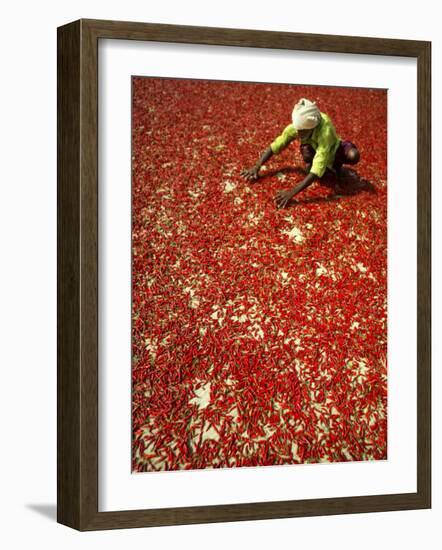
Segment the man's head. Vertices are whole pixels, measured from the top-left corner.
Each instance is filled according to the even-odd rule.
[[[300,133],[309,133],[321,122],[321,114],[315,103],[308,100],[309,99],[302,98],[295,106],[292,113],[292,121],[295,128]]]
[[[310,138],[314,130],[315,129],[307,129],[303,130],[298,130],[298,137],[302,140],[300,141]]]

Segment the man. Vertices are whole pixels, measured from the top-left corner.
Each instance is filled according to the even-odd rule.
[[[295,105],[292,115],[292,121],[264,152],[254,166],[241,172],[241,175],[251,182],[259,178],[259,171],[262,165],[273,155],[278,154],[297,138],[301,141],[300,150],[306,165],[307,175],[299,184],[288,190],[279,191],[274,199],[278,208],[284,208],[292,198],[301,191],[323,176],[327,168],[335,171],[338,178],[342,175],[341,169],[343,164],[355,165],[359,162],[360,154],[356,146],[351,141],[342,141],[339,137],[331,120],[325,113],[321,113],[315,103],[303,98]]]

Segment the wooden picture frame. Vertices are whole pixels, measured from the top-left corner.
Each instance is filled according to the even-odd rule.
[[[94,20],[80,20],[58,28],[58,378],[58,521],[79,531],[199,523],[429,508],[431,504],[430,336],[431,332],[430,229],[431,173],[431,46],[430,42],[277,32]],[[208,506],[104,512],[98,511],[98,168],[98,43],[99,39],[116,39],[245,47],[410,57],[417,59],[418,81],[418,142],[417,203],[418,213],[417,396],[417,493],[411,493]]]

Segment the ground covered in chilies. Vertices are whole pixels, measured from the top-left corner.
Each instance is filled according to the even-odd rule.
[[[387,452],[387,309],[387,272],[386,91],[379,90],[139,78],[133,78],[132,181],[132,349],[133,471],[147,471],[386,459]],[[253,165],[262,152],[290,121],[292,108],[302,96],[317,102],[320,109],[330,115],[340,136],[357,144],[362,158],[348,182],[336,193],[333,174],[314,184],[284,209],[275,209],[275,192],[292,186],[303,178],[299,145],[295,142],[267,163],[258,182],[251,184],[240,177],[241,169]]]

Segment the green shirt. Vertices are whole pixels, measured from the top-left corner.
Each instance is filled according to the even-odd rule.
[[[322,177],[327,167],[332,169],[336,151],[340,143],[340,138],[337,134],[335,128],[328,115],[321,113],[321,122],[313,130],[311,135],[308,139],[300,141],[303,144],[310,144],[315,151],[315,154],[310,172],[314,174],[318,177]],[[289,145],[289,143],[298,137],[298,132],[291,123],[284,130],[271,144],[271,149],[274,154],[278,154]]]

